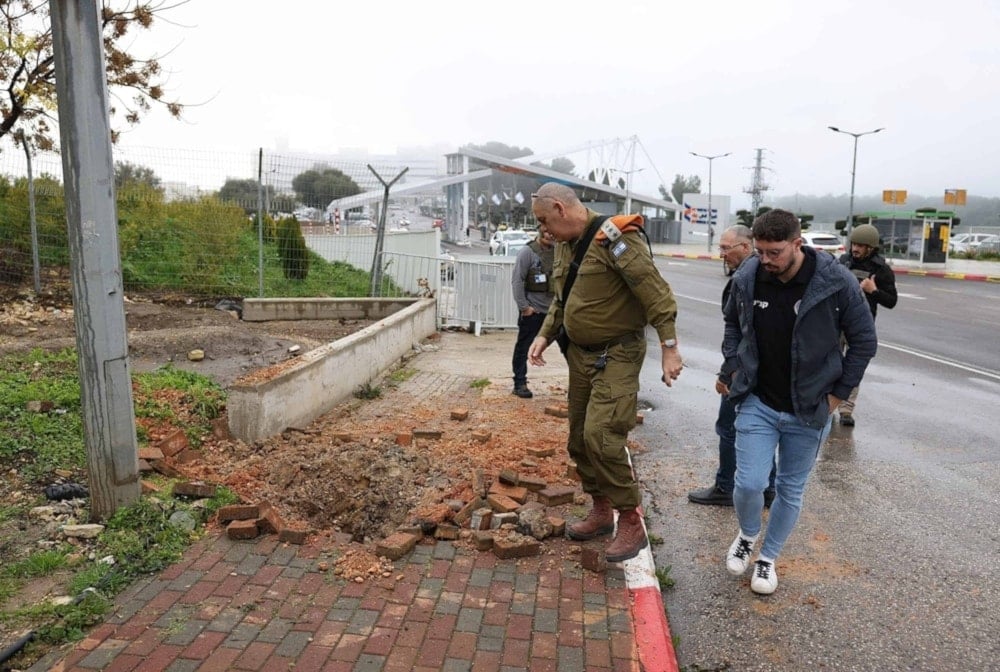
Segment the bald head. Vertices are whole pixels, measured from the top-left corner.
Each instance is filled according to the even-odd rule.
[[[565,185],[554,182],[550,182],[542,185],[534,195],[535,199],[547,198],[560,201],[567,205],[580,204],[579,198],[573,189]]]
[[[555,239],[562,242],[576,240],[586,228],[588,213],[573,189],[559,183],[551,182],[542,185],[532,196],[532,211],[540,225],[544,225]]]

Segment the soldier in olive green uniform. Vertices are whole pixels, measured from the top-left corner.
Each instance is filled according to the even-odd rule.
[[[627,433],[635,426],[639,375],[646,351],[645,325],[652,325],[661,341],[663,380],[669,386],[679,375],[682,366],[675,333],[676,303],[670,288],[656,269],[644,238],[637,228],[643,222],[640,216],[627,215],[609,218],[616,229],[597,233],[585,253],[565,305],[561,303],[562,292],[580,240],[589,227],[596,226],[597,213],[584,208],[571,188],[548,182],[534,195],[533,212],[557,240],[552,278],[555,300],[528,354],[531,364],[544,365],[542,354],[563,327],[570,343],[565,355],[569,366],[569,454],[575,462],[585,491],[593,496],[594,506],[585,520],[566,527],[569,538],[587,540],[614,532],[613,508],[619,511],[618,534],[606,552],[607,561],[616,562],[635,557],[648,542],[638,509],[640,498],[626,446]]]

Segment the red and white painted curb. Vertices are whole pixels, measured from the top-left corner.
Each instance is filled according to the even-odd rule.
[[[674,649],[651,550],[651,545],[647,545],[637,556],[622,563],[629,595],[634,636],[641,668],[645,672],[679,672],[676,654]]]

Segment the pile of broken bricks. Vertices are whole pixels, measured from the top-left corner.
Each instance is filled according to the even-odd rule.
[[[376,545],[375,554],[394,560],[406,556],[427,534],[438,540],[467,539],[479,551],[492,551],[496,557],[504,559],[534,556],[541,553],[541,541],[552,536],[562,537],[566,522],[561,516],[550,513],[548,508],[574,503],[582,496],[575,487],[548,484],[545,480],[532,473],[537,466],[536,459],[552,457],[556,449],[525,447],[526,456],[521,463],[524,473],[510,469],[502,470],[494,482],[489,484],[481,471],[473,476],[472,488],[475,495],[470,502],[449,502],[455,513],[449,522],[414,521],[399,528]],[[436,439],[441,433],[428,430],[414,430],[397,434],[397,444],[408,445],[413,438]],[[568,417],[566,405],[546,407],[545,413],[558,417]],[[474,430],[471,437],[480,442],[487,442],[492,436],[486,430]],[[467,409],[455,409],[451,411],[451,420],[464,421],[469,415]],[[569,462],[566,477],[578,480],[574,463]]]
[[[277,534],[279,542],[301,545],[306,541],[308,531],[292,528],[287,525],[273,506],[266,502],[259,504],[243,504],[227,505],[219,508],[215,516],[220,524],[226,524],[226,536],[232,540],[252,540],[263,534]],[[173,495],[204,499],[212,498],[216,495],[217,486],[199,481],[183,481],[174,484]]]
[[[478,494],[470,501],[451,503],[457,510],[450,521],[438,523],[418,521],[402,526],[376,545],[375,554],[395,560],[407,555],[425,535],[432,535],[434,539],[450,541],[462,538],[470,541],[477,550],[484,551],[492,550],[497,557],[503,559],[535,556],[541,553],[541,541],[550,536],[563,536],[566,522],[561,516],[550,514],[546,508],[575,502],[577,488],[549,484],[530,474],[522,474],[510,469],[501,471],[497,480],[488,486],[480,471],[474,476],[473,491]],[[531,457],[547,457],[555,453],[553,449],[542,449]],[[533,460],[527,457],[522,464],[529,467]],[[531,493],[535,499],[529,501]]]

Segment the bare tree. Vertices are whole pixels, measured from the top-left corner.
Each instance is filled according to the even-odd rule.
[[[12,134],[15,142],[46,150],[54,149],[57,134],[56,111],[55,67],[52,49],[52,34],[48,0],[0,0],[0,132],[0,137]],[[133,33],[151,29],[155,19],[177,4],[168,5],[164,2],[123,1],[117,2],[105,1],[102,6],[101,19],[107,80],[112,100],[110,108],[113,141],[119,136],[114,123],[123,119],[127,125],[136,125],[153,104],[162,104],[172,116],[179,117],[183,109],[181,103],[164,99],[164,76],[157,56],[141,59],[125,50],[134,46]],[[24,133],[13,133],[18,128]]]

